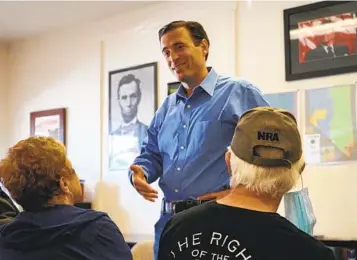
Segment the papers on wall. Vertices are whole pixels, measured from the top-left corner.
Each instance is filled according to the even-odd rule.
[[[304,139],[303,148],[304,153],[305,157],[305,162],[308,164],[317,164],[321,162],[320,140],[320,135],[318,134],[312,134],[310,135],[305,135]]]
[[[305,134],[304,143],[306,159],[311,163],[337,163],[357,160],[357,137],[356,116],[357,112],[356,101],[356,85],[349,85],[337,86],[314,89],[305,90]]]

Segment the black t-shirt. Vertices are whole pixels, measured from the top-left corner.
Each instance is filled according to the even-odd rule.
[[[167,260],[171,259],[180,260],[196,259],[223,260],[235,259],[242,260],[335,260],[333,252],[322,243],[297,228],[286,219],[275,213],[269,213],[250,210],[222,205],[215,202],[209,202],[184,211],[172,217],[165,227],[161,236],[159,248],[159,260]]]

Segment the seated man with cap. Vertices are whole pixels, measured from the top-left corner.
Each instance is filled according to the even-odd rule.
[[[285,110],[265,107],[251,109],[242,115],[236,127],[232,142],[226,154],[226,161],[228,170],[231,175],[230,183],[232,191],[227,196],[216,201],[212,201],[184,211],[172,217],[165,227],[160,239],[159,252],[159,260],[203,259],[276,260],[333,260],[334,256],[331,250],[326,247],[320,242],[299,229],[286,219],[278,214],[277,210],[282,198],[295,185],[303,170],[305,163],[303,157],[301,140],[295,117]]]

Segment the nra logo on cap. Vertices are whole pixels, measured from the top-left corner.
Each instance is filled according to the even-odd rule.
[[[260,140],[270,141],[275,142],[279,142],[280,140],[279,135],[278,133],[266,132],[258,131],[257,134],[257,139]]]

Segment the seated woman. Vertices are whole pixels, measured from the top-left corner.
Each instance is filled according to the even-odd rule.
[[[49,137],[31,137],[19,142],[9,149],[7,156],[0,162],[0,177],[5,187],[14,199],[24,210],[11,222],[0,227],[0,259],[13,260],[37,260],[78,259],[89,260],[93,259],[110,260],[114,259],[131,260],[132,256],[130,250],[117,226],[113,222],[106,213],[85,209],[78,208],[73,205],[81,195],[81,187],[77,176],[66,154],[65,147],[54,139]]]

